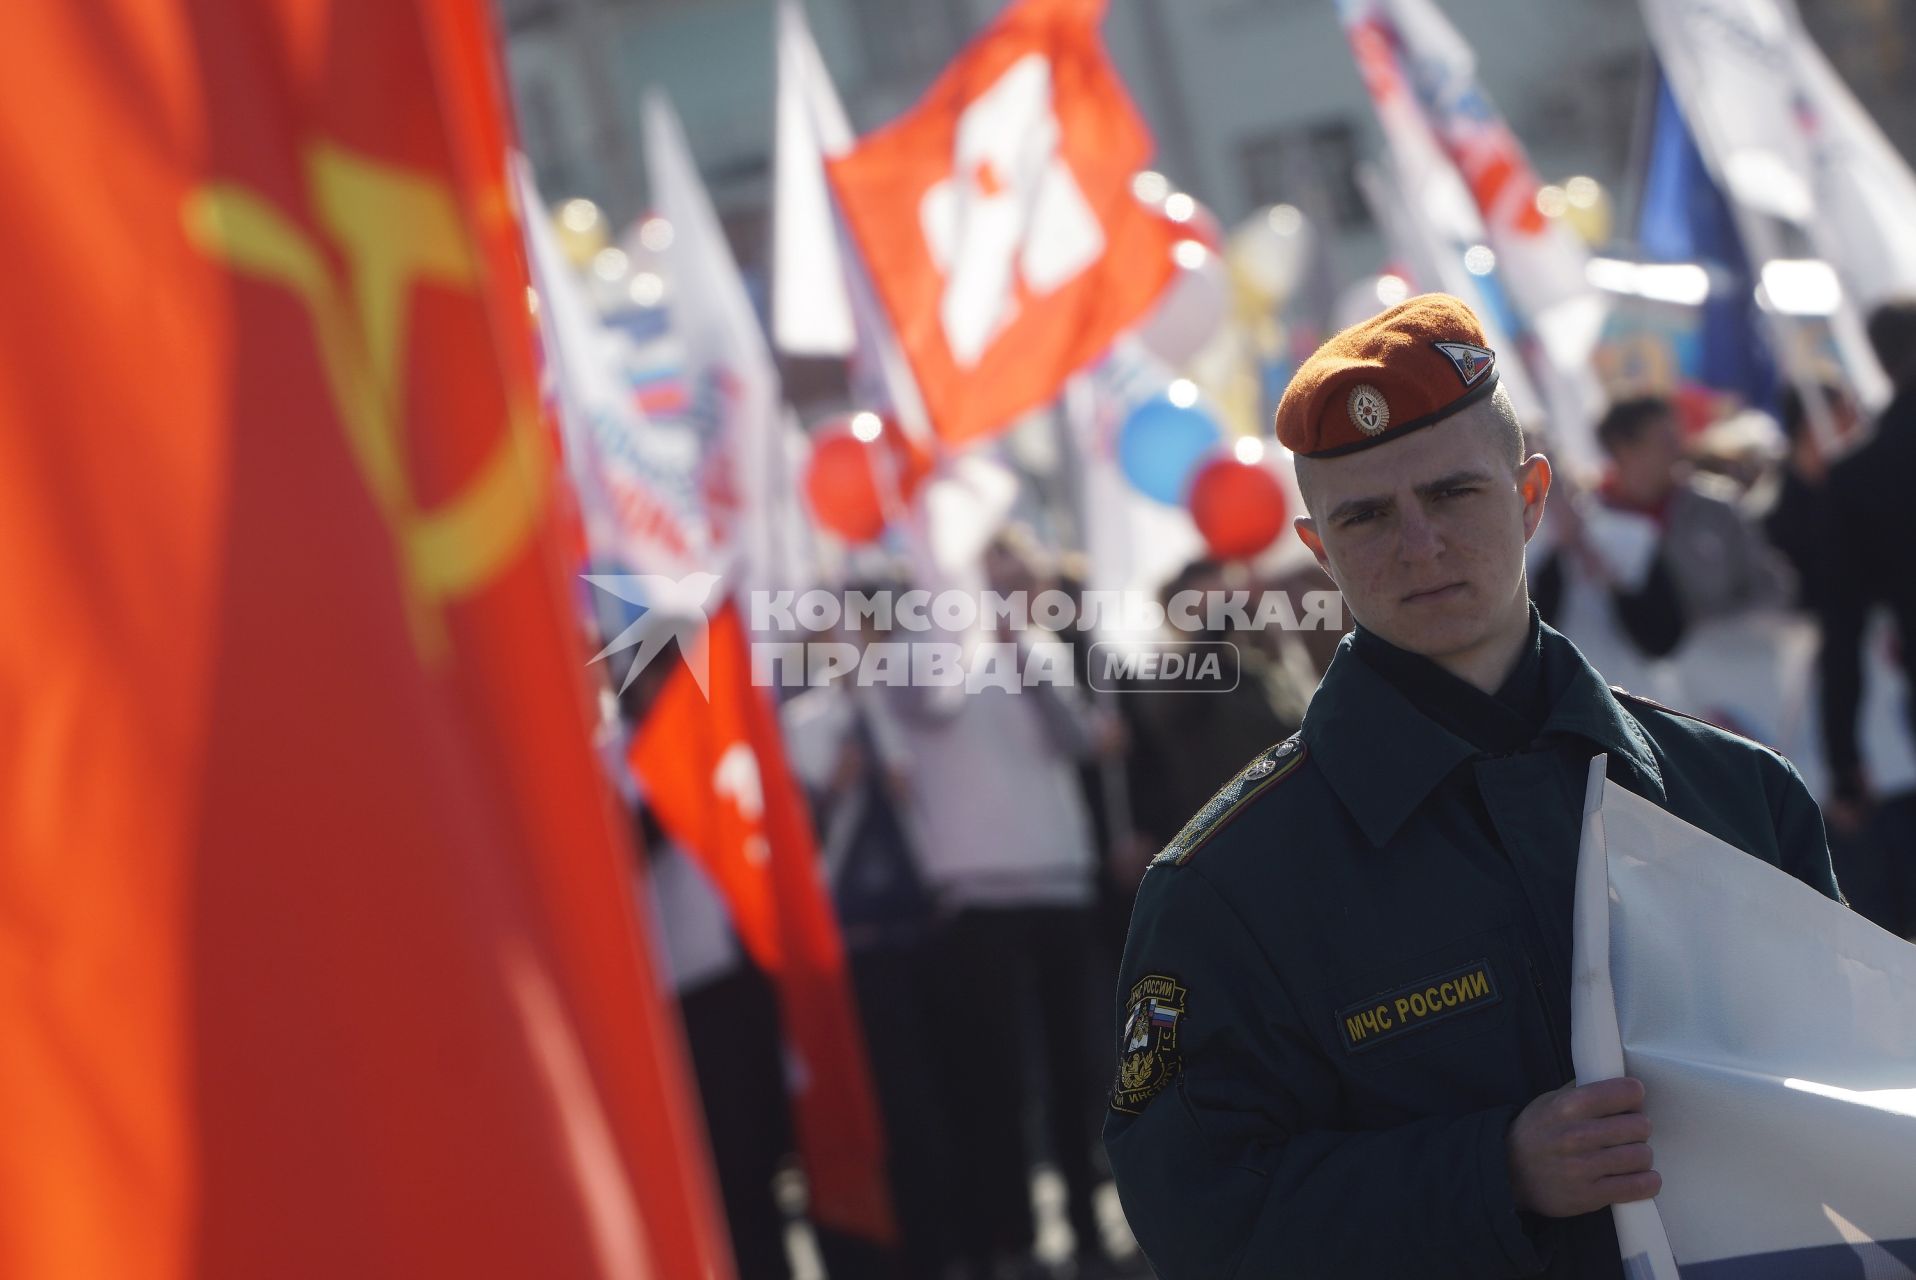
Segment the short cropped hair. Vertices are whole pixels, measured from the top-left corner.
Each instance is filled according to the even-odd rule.
[[[1639,440],[1651,424],[1675,416],[1675,408],[1669,400],[1656,396],[1638,396],[1616,402],[1605,413],[1596,426],[1597,441],[1604,451],[1614,457],[1619,448],[1625,447]]]
[[[1497,418],[1497,431],[1501,438],[1501,451],[1510,461],[1513,467],[1521,466],[1526,456],[1526,444],[1523,429],[1507,392],[1500,382],[1490,395],[1490,404]]]

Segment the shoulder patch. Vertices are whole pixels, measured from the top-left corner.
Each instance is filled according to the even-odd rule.
[[[1180,1023],[1186,1012],[1187,988],[1170,975],[1152,974],[1144,977],[1130,989],[1119,1054],[1118,1075],[1109,1099],[1112,1109],[1129,1114],[1138,1114],[1144,1105],[1172,1082],[1182,1065],[1177,1043]]]
[[[1190,819],[1167,846],[1151,862],[1154,867],[1163,864],[1182,867],[1206,843],[1229,824],[1249,801],[1293,774],[1309,753],[1300,734],[1295,734],[1259,755],[1222,787],[1202,809]]]

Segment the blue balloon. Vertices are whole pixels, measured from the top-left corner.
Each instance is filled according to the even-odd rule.
[[[1200,406],[1180,407],[1162,395],[1138,406],[1122,424],[1117,439],[1117,459],[1123,473],[1136,490],[1166,505],[1180,506],[1197,466],[1218,448],[1222,434],[1217,421]]]

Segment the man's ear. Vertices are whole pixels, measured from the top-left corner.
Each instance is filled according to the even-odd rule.
[[[1524,537],[1527,544],[1540,525],[1553,477],[1551,466],[1546,456],[1538,452],[1525,460],[1518,471],[1518,490],[1523,503]]]
[[[1294,528],[1299,538],[1311,552],[1319,565],[1327,575],[1333,576],[1324,548],[1313,519],[1308,516],[1299,516],[1294,521]]]

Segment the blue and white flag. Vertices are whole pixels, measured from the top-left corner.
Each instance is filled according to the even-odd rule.
[[[1810,39],[1791,0],[1640,0],[1654,50],[1711,173],[1739,216],[1741,235],[1773,306],[1785,313],[1828,316],[1837,352],[1862,402],[1878,406],[1888,397],[1888,384],[1863,338],[1861,316],[1878,301],[1916,288],[1916,226],[1907,213],[1916,197],[1916,174],[1896,152]],[[1799,384],[1817,376],[1784,349],[1778,353]],[[1795,258],[1805,243],[1816,257],[1806,263]],[[1828,287],[1807,287],[1827,277]]]
[[[1799,882],[1606,780],[1602,756],[1592,760],[1577,881],[1571,1034],[1579,1084],[1627,1074],[1643,1080],[1662,1190],[1656,1199],[1614,1207],[1626,1276],[1639,1280],[1916,1280],[1916,949]]]
[[[1756,277],[1742,243],[1734,214],[1714,181],[1666,79],[1659,70],[1649,143],[1645,151],[1635,240],[1649,261],[1699,264],[1708,271],[1713,286],[1699,308],[1696,342],[1685,363],[1684,375],[1710,388],[1738,393],[1744,403],[1774,412],[1777,395],[1777,368],[1755,304]]]

